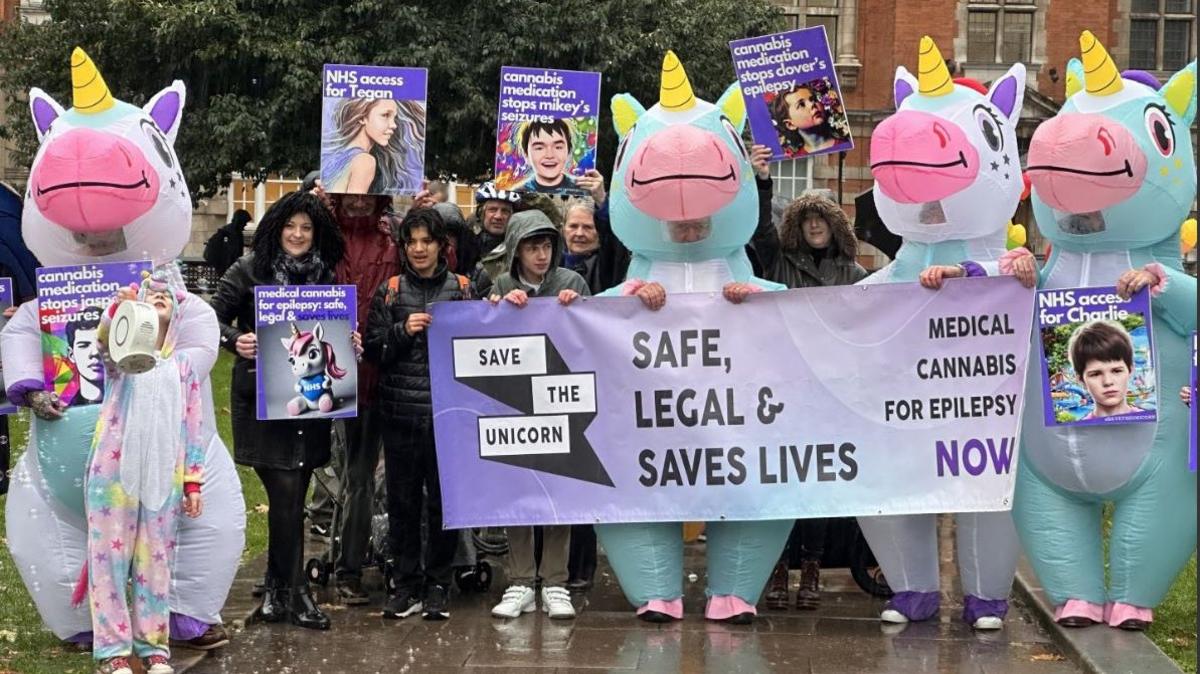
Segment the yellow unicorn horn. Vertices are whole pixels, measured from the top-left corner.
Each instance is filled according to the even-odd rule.
[[[72,53],[71,63],[73,92],[73,106],[76,111],[83,114],[97,114],[111,109],[115,103],[112,95],[94,63],[86,53],[77,46]]]
[[[673,111],[682,111],[690,109],[695,106],[696,100],[689,80],[681,62],[673,51],[668,50],[664,58],[662,67],[660,93],[660,104],[663,108]]]
[[[941,96],[953,92],[953,83],[951,75],[939,50],[932,38],[925,36],[920,41],[918,68],[919,93],[926,96]]]
[[[1123,90],[1123,85],[1120,74],[1108,52],[1095,36],[1090,31],[1084,30],[1080,37],[1081,58],[1083,65],[1086,90],[1089,94],[1100,96],[1107,96]]]

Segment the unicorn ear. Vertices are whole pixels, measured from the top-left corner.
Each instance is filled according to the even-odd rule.
[[[1021,114],[1026,78],[1026,70],[1024,65],[1016,62],[1005,75],[995,81],[988,93],[989,100],[1006,115],[1009,120],[1015,123]]]
[[[1072,58],[1068,61],[1065,85],[1066,97],[1070,98],[1084,88],[1085,73],[1082,63],[1078,58]]]
[[[1196,115],[1197,109],[1197,62],[1194,60],[1183,69],[1173,75],[1160,92],[1173,112],[1177,113],[1181,118],[1184,126],[1190,126]]]
[[[641,116],[645,114],[646,110],[634,97],[628,94],[618,94],[613,97],[611,105],[614,127],[619,137],[623,138],[633,127]]]
[[[918,85],[917,79],[910,74],[904,66],[898,66],[894,78],[894,99],[895,105],[898,109],[902,102],[909,96],[917,91]]]
[[[747,113],[744,98],[739,84],[735,83],[726,90],[718,101],[717,105],[740,133],[744,128],[747,118]]]
[[[323,330],[321,325],[318,321],[314,327],[312,331],[315,341],[319,342],[323,341]]]
[[[285,349],[290,351],[291,346],[292,338],[280,338],[280,342]]]
[[[142,108],[150,116],[172,145],[174,145],[186,97],[186,88],[182,81],[176,79],[171,85],[159,92]]]
[[[64,113],[64,109],[48,94],[36,87],[30,90],[29,95],[30,109],[39,143],[44,138],[53,122]]]

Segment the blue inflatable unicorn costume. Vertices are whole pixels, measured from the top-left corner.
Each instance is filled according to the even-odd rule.
[[[877,210],[888,229],[905,239],[893,262],[860,283],[912,282],[929,266],[966,264],[978,275],[995,274],[1005,253],[1007,226],[1023,189],[1015,131],[1022,104],[1026,76],[1023,64],[1015,64],[988,89],[971,80],[953,80],[934,41],[924,36],[920,46],[918,79],[900,66],[893,81],[897,113],[880,123],[871,137],[871,169],[876,182],[874,193]],[[884,622],[901,623],[930,619],[940,608],[937,514],[863,517],[858,521],[895,594],[880,616]],[[977,629],[1001,628],[1018,556],[1017,537],[1010,511],[956,514],[957,555],[964,596],[963,619]]]
[[[672,51],[664,57],[659,103],[648,110],[626,93],[612,99],[614,121],[620,140],[612,182],[610,209],[614,232],[633,253],[627,281],[605,294],[638,294],[645,302],[650,294],[721,291],[733,301],[751,291],[783,289],[779,284],[755,278],[744,248],[756,227],[758,197],[748,155],[740,135],[746,120],[745,105],[738,85],[730,86],[715,104],[697,99],[681,63]],[[642,619],[657,623],[682,618],[683,570],[682,526],[678,523],[600,524],[596,530],[626,595]],[[792,528],[792,521],[720,522],[707,522],[708,586],[707,618],[740,622],[752,620],[757,600]]]
[[[1057,116],[1041,124],[1033,135],[1027,161],[1038,228],[1052,243],[1052,252],[1040,275],[1042,288],[1114,286],[1122,276],[1139,276],[1151,289],[1152,332],[1157,352],[1158,422],[1047,429],[1042,418],[1040,377],[1030,372],[1014,513],[1025,549],[1063,624],[1079,626],[1100,622],[1127,629],[1144,629],[1178,573],[1196,549],[1196,475],[1187,470],[1188,409],[1174,396],[1187,381],[1191,332],[1196,329],[1197,281],[1182,271],[1176,233],[1195,200],[1196,182],[1190,128],[1197,112],[1195,60],[1162,85],[1147,72],[1119,72],[1107,52],[1089,31],[1080,36],[1082,62],[1073,59],[1068,67],[1067,100]],[[1101,526],[1103,503],[1115,502],[1108,552],[1109,583],[1106,588]]]

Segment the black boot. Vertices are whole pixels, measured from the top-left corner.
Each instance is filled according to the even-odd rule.
[[[263,622],[275,623],[287,620],[290,612],[290,602],[291,588],[272,579],[268,579],[264,587],[262,598],[262,603],[255,613],[254,618]]]
[[[309,629],[326,630],[330,629],[331,625],[329,618],[318,606],[306,581],[305,582],[295,588],[292,594],[291,615],[292,624]]]

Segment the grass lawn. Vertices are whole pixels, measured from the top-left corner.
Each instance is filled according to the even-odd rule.
[[[86,674],[92,671],[91,656],[63,647],[55,636],[44,628],[5,545],[0,546],[0,674]],[[247,513],[246,547],[242,559],[254,557],[264,551],[266,546],[266,498],[260,482],[252,470],[239,467]],[[233,356],[223,351],[213,372],[212,382],[218,429],[227,446],[232,444],[228,397]],[[14,464],[25,445],[28,432],[28,412],[24,411],[9,418]],[[0,531],[3,531],[4,513],[0,508]]]

